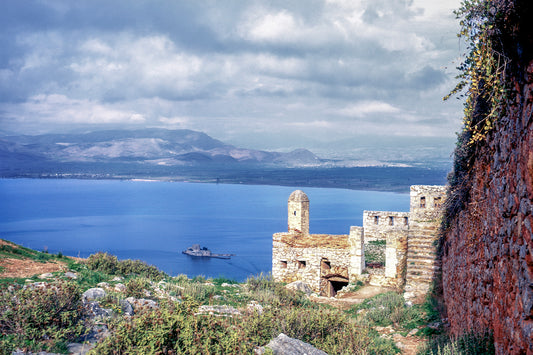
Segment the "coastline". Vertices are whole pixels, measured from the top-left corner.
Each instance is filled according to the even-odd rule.
[[[404,193],[409,191],[409,187],[414,184],[420,184],[441,185],[446,184],[446,176],[449,170],[438,168],[404,167],[353,167],[349,168],[272,168],[208,169],[190,168],[164,174],[145,172],[134,174],[127,173],[121,174],[110,173],[48,172],[2,173],[0,178],[13,179],[21,178],[34,179],[68,179],[91,180],[119,180],[145,182],[179,182],[198,183],[281,186],[304,188],[309,187],[372,191],[397,192]]]

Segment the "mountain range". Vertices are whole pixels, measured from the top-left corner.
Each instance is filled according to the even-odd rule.
[[[321,163],[321,159],[306,149],[298,149],[291,152],[285,153],[240,148],[224,143],[201,132],[187,130],[143,129],[145,130],[109,130],[78,134],[50,134],[31,136],[10,136],[0,137],[0,156],[5,163],[15,164],[20,161],[27,162],[31,161],[38,162],[46,161],[52,163],[134,163],[158,166],[191,166],[211,164],[255,164],[290,167],[313,166]]]

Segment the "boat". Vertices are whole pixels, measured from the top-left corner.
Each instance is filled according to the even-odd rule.
[[[197,257],[206,257],[224,259],[229,259],[232,257],[230,256],[235,256],[235,254],[224,254],[212,253],[208,248],[204,247],[200,247],[200,245],[199,244],[195,244],[183,251],[181,252],[184,254]]]

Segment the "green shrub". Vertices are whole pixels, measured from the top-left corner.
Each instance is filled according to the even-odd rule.
[[[114,275],[116,273],[118,265],[118,260],[116,256],[106,253],[98,252],[98,253],[90,255],[87,261],[87,265],[89,269],[105,273],[110,275]]]
[[[447,335],[433,338],[417,353],[420,355],[459,355],[463,354],[474,355],[491,355],[495,354],[494,340],[491,332],[487,331],[482,333],[470,332],[458,337],[451,337]]]
[[[205,283],[206,281],[206,280],[205,276],[201,275],[198,275],[194,277],[191,281],[191,282],[198,283]]]
[[[71,282],[59,282],[52,284],[45,284],[41,287],[29,287],[13,286],[0,291],[0,349],[10,351],[16,348],[29,348],[34,351],[41,350],[52,350],[61,351],[65,343],[75,339],[84,333],[85,328],[82,321],[83,309],[80,290],[77,285]]]
[[[147,279],[143,278],[133,278],[126,283],[126,288],[125,293],[127,297],[141,298],[145,298],[146,297],[145,292],[150,290],[150,283]]]
[[[196,300],[201,303],[204,303],[210,299],[214,295],[216,290],[215,286],[208,285],[197,283],[184,283],[180,288],[176,288],[177,294],[183,297],[190,297]]]
[[[216,285],[216,286],[220,286],[225,283],[230,284],[238,284],[238,282],[232,279],[230,279],[223,277],[220,277],[212,279],[212,283]]]
[[[386,326],[393,325],[408,329],[414,328],[420,324],[425,320],[425,315],[420,306],[406,307],[404,299],[402,295],[395,292],[387,292],[367,299],[362,303],[353,307],[350,313],[355,313],[362,309],[367,309],[363,316],[370,325]]]
[[[146,264],[145,262],[138,260],[132,260],[130,259],[119,261],[116,256],[106,253],[99,252],[88,257],[87,264],[89,269],[111,275],[116,275],[127,276],[136,275],[149,278],[155,281],[159,281],[168,277],[168,275],[154,266]]]
[[[134,260],[126,259],[118,263],[117,270],[117,274],[124,276],[137,275],[152,279],[154,281],[159,281],[163,279],[168,277],[168,275],[154,266],[139,260]]]

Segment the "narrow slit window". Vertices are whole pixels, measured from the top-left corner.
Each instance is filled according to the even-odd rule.
[[[301,269],[306,267],[306,261],[300,260],[298,262],[298,269]]]
[[[379,216],[374,216],[374,224],[377,225],[379,224]]]
[[[394,218],[393,216],[389,216],[389,225],[392,226],[394,225]]]
[[[293,214],[295,217],[297,215],[297,211],[294,211]]]
[[[409,222],[409,218],[408,217],[404,217],[404,225],[408,225]]]
[[[426,206],[426,199],[425,197],[421,197],[420,200],[420,208],[425,208]]]

